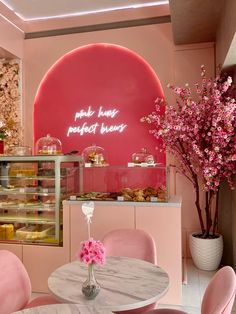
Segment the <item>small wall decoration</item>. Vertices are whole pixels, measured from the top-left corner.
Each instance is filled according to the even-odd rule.
[[[19,74],[20,68],[18,60],[8,60],[2,59],[0,62],[0,140],[4,140],[4,148],[5,152],[12,146],[18,146],[22,143],[21,120],[21,104],[19,83],[20,79]]]
[[[47,134],[58,138],[62,141],[63,154],[75,150],[81,154],[84,149],[94,144],[104,148],[107,153],[108,163],[112,165],[126,165],[131,159],[133,153],[139,150],[145,146],[151,154],[155,155],[158,162],[165,164],[165,154],[156,149],[161,143],[150,137],[148,127],[140,122],[141,117],[154,110],[154,102],[157,97],[163,97],[163,91],[159,80],[153,69],[143,58],[133,51],[121,46],[105,43],[97,43],[80,47],[64,55],[50,68],[41,82],[34,103],[34,141]]]

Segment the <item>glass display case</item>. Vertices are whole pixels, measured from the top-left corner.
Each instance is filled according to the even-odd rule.
[[[167,202],[169,197],[169,171],[168,167],[161,166],[144,167],[111,166],[103,167],[80,167],[80,193],[77,193],[74,199],[83,201],[87,200],[118,201],[123,202],[127,201],[134,202]]]
[[[79,156],[29,156],[25,157],[21,156],[2,156],[0,159],[0,242],[32,244],[49,245],[55,245],[57,246],[62,244],[62,233],[63,229],[62,220],[62,200],[79,191],[79,167],[81,159]]]

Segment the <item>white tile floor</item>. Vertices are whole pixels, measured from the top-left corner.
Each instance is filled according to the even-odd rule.
[[[187,312],[189,314],[200,314],[200,310],[202,298],[206,287],[215,272],[205,271],[200,270],[195,267],[191,259],[187,259],[187,284],[183,284],[182,289],[183,295],[182,302],[182,306],[160,304],[157,308],[164,308],[168,307],[169,308],[180,309]],[[232,310],[232,314],[236,314],[236,301]],[[32,298],[41,295],[39,294],[33,293]]]

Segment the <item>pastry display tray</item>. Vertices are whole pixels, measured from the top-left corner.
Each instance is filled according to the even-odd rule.
[[[33,226],[27,226],[21,228],[16,231],[16,237],[20,240],[36,240],[43,239],[54,234],[55,234],[55,228],[51,226],[50,228],[48,225],[35,225]]]

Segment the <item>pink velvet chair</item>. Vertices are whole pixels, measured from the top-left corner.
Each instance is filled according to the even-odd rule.
[[[111,231],[105,235],[102,241],[105,247],[107,256],[119,256],[135,258],[140,259],[156,264],[156,248],[154,240],[151,235],[146,232],[142,230],[128,229],[118,229]],[[135,310],[121,311],[115,313],[124,314],[140,314],[151,309],[155,308],[155,303]]]
[[[217,272],[213,277],[207,287],[204,295],[201,307],[201,314],[230,314],[232,309],[235,297],[236,287],[236,278],[234,270],[230,266],[226,266],[217,271]],[[146,314],[187,314],[186,312],[178,310],[168,309],[155,309],[157,310],[152,310],[145,313]]]
[[[59,303],[57,300],[50,296],[46,296],[38,297],[34,299],[30,302],[31,294],[31,284],[30,279],[26,270],[20,259],[14,254],[9,251],[5,250],[0,250],[0,309],[0,314],[9,314],[23,309],[41,305],[54,304]]]

